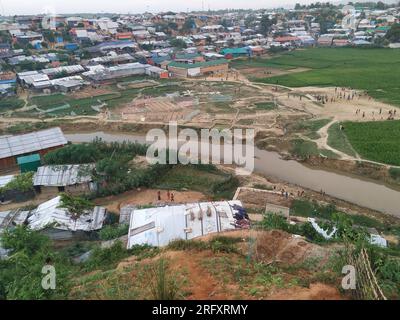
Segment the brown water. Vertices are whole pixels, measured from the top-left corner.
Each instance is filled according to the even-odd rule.
[[[255,153],[255,171],[294,184],[317,191],[323,190],[327,194],[337,198],[351,202],[364,207],[391,214],[400,217],[400,192],[373,181],[358,178],[319,169],[312,169],[298,162],[290,160],[289,161],[281,159],[279,154],[275,152],[270,152],[256,148]],[[119,142],[126,141],[145,143],[145,137],[136,135],[98,132],[92,133],[83,133],[65,134],[66,138],[72,142],[91,142],[96,136],[108,142],[117,141]]]

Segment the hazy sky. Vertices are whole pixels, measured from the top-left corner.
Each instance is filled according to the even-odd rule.
[[[255,9],[259,8],[286,7],[293,7],[296,2],[309,3],[317,1],[309,0],[29,0],[0,0],[0,13],[4,15],[44,13],[54,9],[56,13],[73,13],[82,12],[89,13],[102,12],[125,13],[139,13],[147,11],[156,12],[172,10],[173,11],[201,10],[204,2],[204,9],[215,9],[238,8],[251,8]]]

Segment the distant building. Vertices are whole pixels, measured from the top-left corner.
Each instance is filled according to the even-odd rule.
[[[85,165],[59,165],[43,166],[38,168],[34,176],[33,181],[36,192],[49,191],[67,192],[73,194],[87,192],[95,190],[95,186],[92,181],[91,173],[95,166],[91,164]]]
[[[192,77],[208,75],[221,74],[225,74],[229,69],[229,64],[227,60],[223,59],[219,59],[217,60],[212,60],[204,62],[198,63],[188,64],[186,63],[172,62],[168,64],[168,71],[174,75],[180,77]]]
[[[51,151],[61,147],[68,143],[60,128],[54,128],[25,134],[12,136],[0,136],[0,169],[7,169],[17,166],[17,157],[38,153],[42,156]]]

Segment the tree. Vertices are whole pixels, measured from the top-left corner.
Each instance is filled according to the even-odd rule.
[[[189,32],[196,27],[196,25],[195,21],[191,18],[190,18],[185,21],[185,22],[182,26],[181,31],[185,33],[187,33]]]
[[[268,15],[264,15],[261,20],[260,27],[260,32],[265,35],[267,35],[270,31],[272,26],[277,23],[277,22],[276,18],[270,19]]]
[[[376,9],[380,10],[384,10],[386,7],[385,3],[381,2],[383,1],[378,1],[376,4]]]
[[[175,47],[179,49],[187,48],[187,46],[186,42],[181,39],[175,39],[177,38],[170,40],[170,42],[171,46]]]
[[[125,179],[129,168],[127,162],[129,161],[125,157],[121,157],[117,158],[109,157],[111,158],[106,158],[101,160],[96,163],[96,172],[95,179],[98,183],[103,184],[112,184],[116,183],[121,182]]]
[[[386,34],[385,37],[385,38],[391,42],[400,42],[400,24],[398,23],[394,24],[393,24]]]
[[[167,26],[168,26],[169,29],[176,31],[178,30],[178,25],[174,22],[169,22]]]
[[[43,36],[48,42],[53,43],[55,42],[55,33],[51,30],[43,30],[42,35],[43,33]]]
[[[81,197],[77,197],[64,193],[62,193],[59,208],[66,209],[71,215],[73,220],[77,220],[82,215],[93,209],[94,205],[92,202]]]

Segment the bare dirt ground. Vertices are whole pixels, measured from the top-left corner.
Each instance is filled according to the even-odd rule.
[[[215,259],[230,259],[226,261],[241,263],[240,257],[233,253],[229,254],[217,253],[208,250],[173,251],[167,250],[154,258],[143,260],[139,262],[133,257],[124,260],[118,265],[117,270],[129,270],[129,266],[136,263],[145,264],[153,264],[161,258],[169,260],[171,274],[185,272],[185,283],[182,289],[189,294],[184,299],[193,300],[220,300],[243,299],[293,299],[310,300],[343,299],[336,287],[318,282],[312,282],[309,287],[304,287],[288,285],[267,287],[259,286],[258,288],[264,292],[261,296],[250,295],[248,289],[242,288],[240,284],[232,280],[229,270],[220,270],[214,269],[206,262]],[[254,258],[261,263],[268,263],[273,262],[286,264],[301,263],[311,258],[318,258],[322,266],[325,263],[330,251],[328,248],[318,246],[280,231],[270,231],[239,230],[218,234],[221,236],[239,238],[255,237],[257,249]],[[239,243],[240,250],[246,255],[248,250],[246,242]],[[195,241],[209,241],[216,235],[209,235],[198,239]],[[253,281],[250,273],[248,280]],[[226,275],[221,278],[222,273]]]
[[[76,99],[89,98],[93,97],[108,94],[112,94],[116,92],[106,87],[100,87],[96,88],[90,87],[85,87],[85,88],[79,91],[76,91],[71,94],[72,97]]]
[[[324,284],[320,283],[312,283],[309,288],[299,288],[299,287],[283,289],[267,297],[266,300],[342,300],[346,298],[342,297],[337,289],[337,288]]]
[[[167,191],[163,190],[161,192],[161,201],[158,201],[158,197],[157,192],[160,190],[152,189],[139,189],[137,190],[129,191],[117,196],[111,196],[99,199],[95,201],[96,205],[106,206],[107,210],[112,212],[119,213],[121,207],[129,205],[136,205],[140,206],[149,205],[155,205],[170,204],[168,205],[183,203],[197,202],[198,201],[205,200],[206,197],[200,192],[188,191],[180,191],[170,190],[174,195],[174,202],[168,201],[167,196]]]

